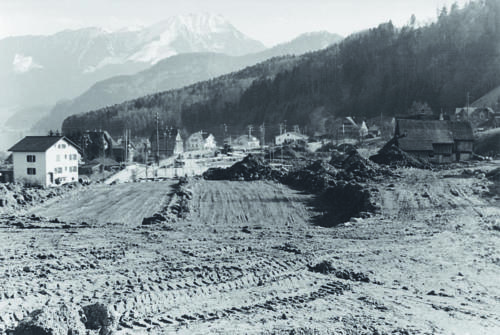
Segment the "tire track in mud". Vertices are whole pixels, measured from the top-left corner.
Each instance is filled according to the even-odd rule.
[[[192,202],[193,214],[189,219],[196,225],[203,225],[227,235],[231,231],[239,233],[241,223],[269,227],[263,236],[246,235],[245,247],[240,247],[236,241],[224,240],[212,249],[193,243],[183,245],[182,253],[188,260],[164,264],[157,282],[150,285],[150,290],[129,296],[113,305],[120,316],[120,326],[125,333],[134,329],[151,331],[157,327],[176,327],[187,324],[209,322],[214,320],[251,319],[254,314],[264,312],[280,315],[291,306],[298,309],[312,301],[340,294],[349,289],[348,285],[311,274],[307,269],[307,257],[274,250],[276,233],[281,234],[286,225],[309,225],[310,214],[305,207],[304,198],[279,185],[265,182],[251,183],[202,182],[196,185]]]

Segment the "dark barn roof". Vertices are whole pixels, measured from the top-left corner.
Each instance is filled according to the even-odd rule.
[[[396,134],[404,137],[398,138],[398,143],[400,148],[405,151],[433,151],[433,144],[448,144],[452,145],[454,142],[453,134],[448,121],[422,120],[400,119],[397,122]]]
[[[454,140],[465,141],[473,141],[474,139],[473,131],[470,122],[466,122],[456,121],[450,123],[453,136]]]

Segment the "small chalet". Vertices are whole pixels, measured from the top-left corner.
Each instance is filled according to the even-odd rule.
[[[397,144],[402,150],[415,156],[424,159],[437,163],[449,163],[453,161],[466,160],[472,158],[472,147],[474,139],[470,123],[466,122],[458,122],[434,120],[423,120],[399,119],[396,123],[395,135]]]
[[[151,150],[152,155],[155,156],[159,153],[160,158],[165,158],[178,155],[184,152],[184,144],[179,130],[177,129],[167,128],[158,132],[158,135],[155,130],[150,136]]]
[[[211,150],[215,150],[217,146],[216,145],[215,137],[211,134],[203,132],[204,131],[200,131],[190,135],[185,143],[185,147],[186,151],[190,151]]]
[[[297,132],[287,132],[282,134],[275,137],[275,144],[278,145],[293,143],[302,142],[307,142],[309,138],[308,136]]]
[[[9,149],[13,154],[13,177],[16,182],[23,182],[45,186],[52,186],[75,181],[78,181],[78,165],[80,158],[79,147],[64,136],[27,136]]]

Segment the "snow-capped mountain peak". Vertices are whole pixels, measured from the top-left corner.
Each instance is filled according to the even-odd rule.
[[[231,55],[240,55],[263,50],[264,46],[260,42],[254,41],[247,37],[239,31],[228,21],[220,15],[205,13],[195,13],[197,14],[180,15],[169,18],[145,29],[140,32],[141,38],[145,43],[139,50],[130,57],[130,60],[153,63],[170,56],[182,53],[197,52],[216,52],[225,53]]]

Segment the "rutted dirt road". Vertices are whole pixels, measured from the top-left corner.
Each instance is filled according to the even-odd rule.
[[[0,300],[0,329],[13,326],[33,309],[62,303],[84,305],[100,301],[109,305],[119,318],[118,333],[182,333],[186,334],[233,333],[408,334],[493,334],[499,332],[500,274],[499,232],[492,229],[500,216],[500,210],[480,197],[481,185],[477,179],[442,178],[428,171],[419,171],[420,175],[404,170],[401,177],[379,186],[381,215],[332,228],[321,228],[311,224],[314,211],[309,206],[312,196],[269,182],[192,181],[193,195],[189,219],[170,224],[173,230],[117,225],[72,229],[0,229],[0,250],[0,286],[5,288]],[[311,266],[328,260],[335,270],[328,274],[312,271]],[[100,201],[117,201],[104,195]]]

